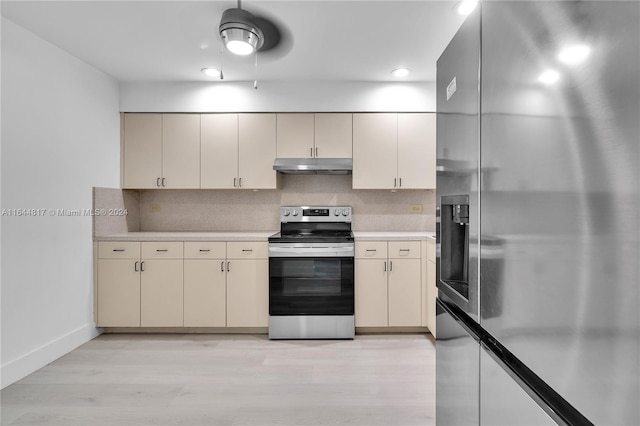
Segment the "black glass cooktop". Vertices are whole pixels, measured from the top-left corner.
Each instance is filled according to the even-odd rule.
[[[286,232],[284,233],[280,232],[273,235],[268,238],[268,242],[281,242],[285,243],[294,242],[299,242],[303,243],[312,242],[323,242],[327,243],[344,242],[350,242],[354,241],[354,237],[352,231],[324,231],[316,232],[309,231],[305,232]]]

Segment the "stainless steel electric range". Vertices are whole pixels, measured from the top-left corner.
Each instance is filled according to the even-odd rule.
[[[280,215],[281,231],[269,238],[269,339],[353,339],[355,334],[354,305],[354,238],[351,229],[351,207],[281,207]]]

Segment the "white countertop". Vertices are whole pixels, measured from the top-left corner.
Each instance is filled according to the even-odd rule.
[[[276,230],[271,232],[133,232],[96,237],[93,240],[100,241],[267,241],[268,237],[277,232]],[[399,232],[389,231],[381,232],[359,231],[354,233],[355,239],[360,241],[391,240],[431,240],[435,241],[435,232]]]

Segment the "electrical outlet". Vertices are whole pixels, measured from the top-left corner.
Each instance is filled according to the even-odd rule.
[[[152,212],[157,212],[161,211],[161,205],[159,204],[154,204],[156,203],[152,204],[151,204],[150,208]]]
[[[423,209],[423,205],[421,204],[411,204],[409,209],[410,213],[422,213]]]

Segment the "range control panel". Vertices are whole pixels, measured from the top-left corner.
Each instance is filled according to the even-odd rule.
[[[306,206],[292,207],[288,206],[280,208],[280,219],[281,223],[294,222],[351,222],[352,214],[352,208],[348,206],[312,207]]]

